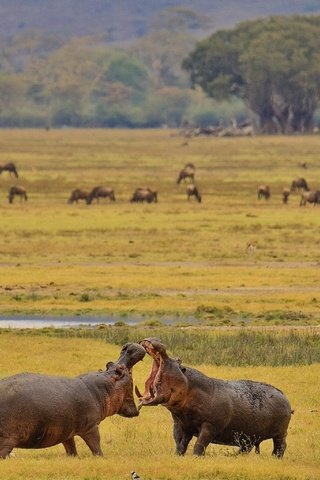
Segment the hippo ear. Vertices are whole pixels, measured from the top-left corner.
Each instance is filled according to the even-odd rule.
[[[114,367],[114,362],[110,361],[106,363],[106,371],[108,371],[113,365]]]

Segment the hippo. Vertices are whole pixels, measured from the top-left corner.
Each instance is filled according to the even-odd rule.
[[[140,342],[147,352],[153,359],[153,363],[150,375],[145,384],[145,392],[142,396],[136,386],[136,393],[139,399],[139,409],[143,406],[164,405],[170,412],[174,422],[173,434],[176,445],[176,454],[183,455],[186,451],[189,443],[193,436],[197,437],[193,452],[196,455],[204,455],[206,448],[210,443],[234,446],[239,446],[242,453],[247,453],[255,446],[256,453],[260,453],[259,446],[262,441],[272,438],[274,444],[273,455],[281,458],[285,452],[287,430],[292,412],[289,402],[286,397],[280,390],[269,384],[249,380],[227,381],[209,377],[197,370],[182,365],[180,360],[167,356],[165,345],[157,338],[147,338]]]
[[[138,416],[139,412],[134,402],[133,393],[132,367],[145,356],[145,350],[140,344],[125,344],[117,362],[108,362],[105,370],[88,373],[72,378],[31,373],[23,373],[8,377],[0,380],[0,458],[6,458],[14,448],[36,449],[49,447],[62,443],[66,451],[67,455],[76,456],[77,452],[74,438],[77,434],[83,439],[93,454],[102,456],[98,426],[100,422],[109,416],[116,414],[126,417]]]

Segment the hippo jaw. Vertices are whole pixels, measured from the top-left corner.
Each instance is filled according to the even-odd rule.
[[[153,338],[147,338],[140,342],[148,354],[153,358],[153,362],[149,376],[145,383],[145,391],[143,396],[135,386],[135,391],[139,399],[138,409],[140,410],[142,406],[153,406],[161,404],[167,404],[171,399],[173,389],[172,388],[173,379],[172,374],[172,368],[175,372],[177,361],[168,357],[165,346],[159,339]]]
[[[144,358],[146,352],[144,348],[140,344],[134,343],[126,343],[122,348],[121,353],[120,351],[120,356],[116,363],[124,365],[129,369],[132,369],[133,366]]]

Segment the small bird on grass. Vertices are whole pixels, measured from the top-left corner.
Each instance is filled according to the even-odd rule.
[[[131,476],[132,480],[141,480],[141,478],[135,471],[131,471]]]

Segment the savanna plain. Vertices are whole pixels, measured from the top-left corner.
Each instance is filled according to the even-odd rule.
[[[287,205],[282,203],[281,191],[297,177],[305,177],[313,190],[320,187],[320,136],[225,138],[201,137],[186,139],[170,129],[148,131],[51,129],[45,130],[2,130],[0,134],[0,164],[14,162],[20,174],[17,180],[4,171],[0,177],[0,316],[21,315],[98,317],[102,322],[97,328],[25,330],[0,329],[0,376],[29,371],[71,376],[104,367],[106,361],[117,358],[122,343],[159,335],[165,342],[171,355],[211,376],[228,379],[247,378],[271,383],[286,392],[295,411],[289,427],[286,453],[282,461],[271,458],[272,442],[263,442],[261,455],[239,455],[234,447],[210,445],[204,458],[193,458],[191,445],[185,457],[175,457],[170,414],[162,407],[142,408],[139,418],[127,419],[116,416],[107,419],[100,425],[104,458],[94,458],[82,441],[78,441],[79,458],[67,458],[61,445],[45,450],[16,450],[13,458],[0,462],[1,477],[8,479],[130,479],[130,470],[136,470],[143,480],[193,479],[244,480],[250,479],[313,480],[320,478],[320,423],[319,246],[320,206],[299,207],[300,193],[291,194]],[[76,188],[90,189],[98,185],[113,187],[117,202],[67,204],[71,191]],[[196,165],[195,182],[202,196],[202,203],[186,199],[186,184],[176,184],[178,172],[187,162]],[[158,191],[158,203],[138,204],[129,202],[134,190],[138,186],[146,186]],[[152,361],[147,358],[134,367],[134,380],[141,391]],[[28,201],[7,202],[8,189],[16,183],[27,188]],[[256,192],[258,184],[269,184],[272,198],[258,200]],[[105,318],[114,317],[115,326],[105,326]],[[249,242],[254,248],[246,250]]]

